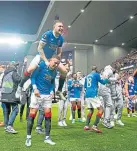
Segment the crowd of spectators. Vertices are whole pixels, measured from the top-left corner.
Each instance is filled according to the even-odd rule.
[[[117,69],[119,72],[121,68],[128,67],[132,65],[137,66],[137,58],[136,60],[137,56],[137,50],[132,52],[131,53],[124,57],[122,57],[118,59],[114,62],[113,61],[111,65],[116,69]]]
[[[124,83],[131,74],[132,76],[134,71],[137,67],[137,49],[136,51],[132,51],[131,53],[124,57],[120,57],[122,58],[116,60],[116,61],[111,64],[120,74],[121,75],[121,79],[122,79]]]

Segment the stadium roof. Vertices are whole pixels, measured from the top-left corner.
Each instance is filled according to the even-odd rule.
[[[47,30],[52,28],[53,21],[57,15],[60,20],[64,22],[65,28],[65,41],[72,44],[66,46],[68,51],[68,48],[72,49],[74,46],[73,44],[83,44],[81,47],[84,49],[88,49],[92,44],[96,44],[114,46],[121,46],[124,42],[124,47],[128,47],[137,48],[137,29],[136,31],[137,23],[137,1],[49,1],[38,1],[30,2],[32,1],[26,2],[28,1],[21,2],[15,1],[17,2],[2,2],[1,0],[0,5],[0,34],[4,36],[10,36],[15,34],[19,36],[24,40],[28,41],[33,44],[28,47],[29,54],[35,55],[36,50],[32,49],[36,45],[35,41],[39,40],[42,33]],[[71,24],[71,28],[67,27]]]

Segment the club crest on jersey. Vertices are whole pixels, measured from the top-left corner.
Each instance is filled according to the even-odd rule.
[[[50,75],[46,74],[45,75],[45,79],[51,81],[52,79],[52,77]]]
[[[50,49],[55,50],[56,50],[58,46],[54,44],[50,44],[49,47]]]
[[[46,39],[46,35],[44,35],[43,38]]]

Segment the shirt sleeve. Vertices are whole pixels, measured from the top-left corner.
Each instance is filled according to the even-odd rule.
[[[97,74],[98,76],[97,75],[98,81],[99,82],[104,85],[110,82],[109,81],[108,79],[101,79],[100,74]]]
[[[45,43],[47,43],[50,33],[49,31],[45,32],[41,37],[40,41],[41,41]]]

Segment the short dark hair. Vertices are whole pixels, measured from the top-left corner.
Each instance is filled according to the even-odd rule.
[[[97,70],[97,66],[93,65],[92,67],[92,71],[95,70]]]
[[[54,58],[60,61],[61,59],[58,55],[54,55],[54,57],[53,55],[51,59]]]
[[[53,26],[58,23],[62,23],[63,24],[60,20],[54,20]]]
[[[77,75],[75,72],[73,74],[72,72],[72,77],[76,74]]]

